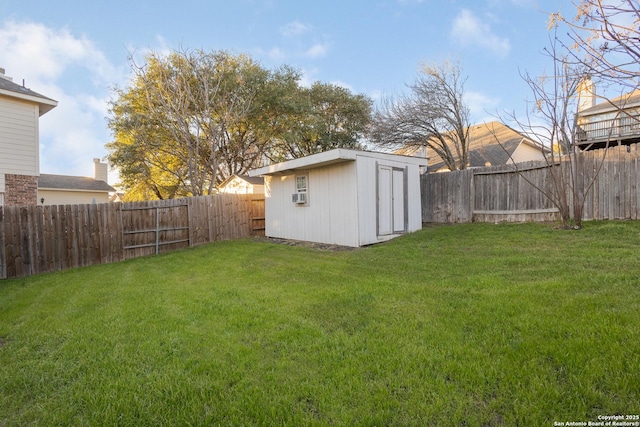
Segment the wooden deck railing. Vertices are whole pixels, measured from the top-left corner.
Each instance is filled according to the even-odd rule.
[[[578,126],[576,138],[579,145],[583,145],[596,142],[600,142],[609,140],[611,145],[618,142],[624,143],[625,140],[640,139],[640,112],[635,111],[633,112],[624,112],[615,118],[591,121],[587,123],[583,123]]]

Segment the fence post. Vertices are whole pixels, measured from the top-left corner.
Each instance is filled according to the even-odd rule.
[[[158,255],[159,253],[159,233],[160,235],[159,228],[159,209],[157,205],[155,208],[156,225],[155,226],[155,254]]]
[[[469,201],[469,207],[467,221],[465,222],[474,222],[474,214],[473,214],[475,207],[475,172],[471,169],[469,180],[469,190],[470,194]]]
[[[7,261],[6,257],[5,229],[4,212],[4,208],[0,205],[0,279],[7,279],[6,263]]]

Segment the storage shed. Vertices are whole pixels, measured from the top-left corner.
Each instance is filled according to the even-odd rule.
[[[426,159],[399,155],[343,149],[329,151],[252,170],[250,176],[265,176],[265,235],[271,237],[340,245],[355,247],[381,242],[421,228],[420,167],[426,167]]]

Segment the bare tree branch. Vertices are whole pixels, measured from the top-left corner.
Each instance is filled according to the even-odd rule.
[[[550,149],[543,152],[551,180],[551,186],[541,187],[530,181],[514,161],[514,167],[521,177],[543,194],[559,211],[563,228],[581,228],[584,206],[587,194],[591,189],[606,158],[606,150],[611,139],[611,128],[605,146],[605,154],[597,166],[595,174],[589,182],[583,182],[583,173],[582,156],[576,140],[579,122],[578,106],[579,102],[578,91],[587,75],[588,65],[571,63],[557,49],[557,38],[553,38],[545,52],[551,59],[553,66],[553,75],[534,78],[526,73],[522,76],[530,88],[535,100],[535,106],[531,116],[528,112],[526,119],[520,119],[513,114],[509,115],[510,120],[517,124],[521,131],[540,143],[545,145]]]
[[[469,109],[463,102],[465,80],[462,76],[459,64],[446,61],[441,64],[423,65],[415,82],[409,86],[412,94],[382,101],[382,105],[373,115],[369,138],[380,147],[391,149],[406,147],[425,147],[438,155],[450,170],[460,170],[468,167],[469,124]]]
[[[550,14],[549,28],[559,28],[562,24],[567,30],[568,42],[558,41],[566,51],[572,64],[580,64],[586,67],[589,74],[597,77],[602,81],[608,81],[618,85],[636,88],[640,74],[640,4],[635,0],[618,0],[614,1],[592,0],[575,0],[576,14],[574,18],[567,18],[558,12]]]

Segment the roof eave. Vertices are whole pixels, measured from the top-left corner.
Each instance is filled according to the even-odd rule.
[[[297,170],[304,169],[315,168],[332,164],[356,160],[356,150],[336,149],[325,152],[319,153],[274,164],[249,171],[249,176],[253,177],[263,175],[275,175]]]
[[[249,171],[249,176],[253,177],[263,175],[277,175],[294,172],[297,170],[313,169],[339,163],[356,161],[358,156],[383,158],[397,160],[401,157],[403,162],[414,164],[418,166],[427,166],[427,159],[409,156],[391,154],[339,148],[328,151],[267,166]]]
[[[103,193],[107,193],[114,192],[117,190],[113,189],[111,190],[105,189],[89,189],[67,188],[63,188],[57,187],[59,188],[51,187],[38,187],[38,190],[55,191],[76,192],[80,192]]]
[[[549,152],[550,150],[549,148],[539,143],[526,138],[523,138],[516,148],[517,149],[520,145],[525,144],[530,146],[543,152]]]
[[[0,94],[5,96],[19,99],[39,104],[39,115],[41,116],[54,108],[58,105],[58,102],[52,99],[16,92],[4,89],[0,89]]]

